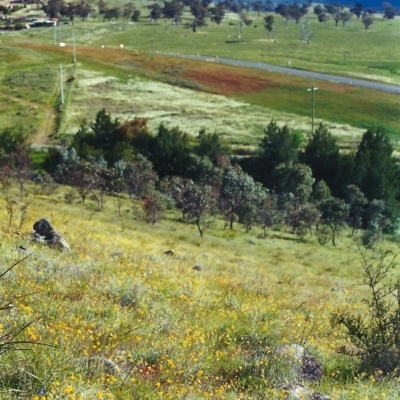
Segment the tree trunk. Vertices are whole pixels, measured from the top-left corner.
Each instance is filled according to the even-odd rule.
[[[201,237],[203,237],[203,229],[201,229],[200,222],[197,218],[196,221],[196,225],[200,234]]]
[[[333,246],[336,246],[335,240],[336,238],[336,231],[337,231],[336,229],[332,229],[332,242]]]

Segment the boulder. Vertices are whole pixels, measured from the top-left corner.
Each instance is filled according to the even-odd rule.
[[[286,400],[330,400],[330,397],[321,393],[314,391],[310,388],[298,382],[293,381],[288,383],[282,383],[276,386],[275,389],[282,392],[283,398]]]
[[[290,344],[275,348],[273,353],[288,363],[290,375],[289,380],[297,380],[313,382],[318,382],[322,377],[322,368],[320,364],[303,346],[295,344]]]
[[[41,242],[46,244],[52,248],[57,248],[66,251],[70,251],[70,247],[66,241],[56,232],[49,222],[45,219],[41,219],[34,224],[33,229],[36,232],[32,234],[32,240],[36,242]]]

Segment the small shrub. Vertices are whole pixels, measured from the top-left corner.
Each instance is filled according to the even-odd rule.
[[[21,327],[15,326],[5,330],[1,333],[0,338],[0,355],[4,354],[11,350],[23,350],[23,347],[27,344],[32,344],[35,342],[28,340],[19,340],[18,336],[33,323],[33,321],[27,323]],[[0,312],[6,311],[10,310],[15,307],[10,301],[7,301],[0,297]],[[9,272],[15,267],[30,256],[29,255],[16,262],[10,267],[0,274],[0,283],[4,278],[8,272]]]
[[[77,197],[75,191],[73,191],[71,190],[64,195],[64,199],[67,204],[72,204],[76,201]]]
[[[398,374],[400,366],[400,277],[393,281],[388,278],[388,274],[396,265],[395,260],[396,256],[392,256],[389,252],[382,253],[376,265],[368,261],[365,252],[361,251],[364,274],[364,280],[360,283],[369,289],[368,310],[365,314],[353,314],[345,310],[335,312],[330,319],[333,327],[340,325],[344,326],[354,348],[341,348],[344,354],[356,356],[360,359],[362,372],[375,373],[386,375]]]

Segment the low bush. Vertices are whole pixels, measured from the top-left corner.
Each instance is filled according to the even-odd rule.
[[[369,298],[367,299],[368,309],[365,314],[361,313],[355,314],[343,309],[332,314],[331,321],[333,328],[343,324],[353,347],[342,347],[342,353],[355,356],[359,359],[362,372],[381,375],[398,375],[400,367],[400,277],[395,280],[390,279],[389,275],[396,265],[395,260],[396,256],[388,252],[381,254],[376,264],[369,261],[365,251],[361,251],[364,278],[361,284],[367,287],[369,292]]]

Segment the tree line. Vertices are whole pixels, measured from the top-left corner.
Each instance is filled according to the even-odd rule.
[[[161,18],[171,19],[176,24],[180,24],[184,9],[189,10],[194,19],[185,25],[193,27],[194,32],[197,27],[206,25],[208,21],[220,24],[228,11],[240,14],[240,23],[250,25],[253,21],[248,18],[247,13],[251,10],[256,11],[259,16],[261,12],[275,13],[282,16],[285,26],[292,19],[297,25],[308,12],[310,3],[302,4],[295,2],[291,4],[283,3],[276,3],[270,0],[249,2],[242,0],[237,1],[231,0],[225,0],[217,2],[211,2],[211,0],[173,0],[162,3],[154,3],[147,6],[148,12],[147,18],[156,22]],[[138,23],[142,13],[131,1],[120,7],[112,6],[104,0],[98,0],[95,4],[88,0],[71,1],[59,0],[49,0],[43,3],[36,0],[29,0],[24,3],[35,3],[37,7],[42,9],[49,18],[56,18],[63,17],[67,18],[73,23],[78,17],[85,21],[89,16],[95,18],[99,16],[108,21],[120,18]],[[344,25],[350,22],[353,16],[361,19],[367,30],[373,23],[373,16],[377,11],[370,7],[364,7],[362,3],[358,2],[352,7],[348,8],[337,2],[314,5],[314,12],[317,16],[319,21],[326,24],[330,19],[334,20],[336,27],[340,21]],[[399,14],[399,10],[388,2],[382,2],[383,18],[392,19]],[[1,10],[7,16],[22,7],[18,6],[8,7],[4,6]],[[265,25],[269,32],[273,29],[267,28],[268,20]]]
[[[230,148],[216,133],[207,133],[203,128],[194,139],[177,127],[169,128],[161,124],[154,135],[149,131],[146,119],[140,118],[121,122],[103,109],[99,111],[93,121],[82,123],[69,148],[63,150],[51,149],[45,167],[58,183],[74,186],[83,203],[90,197],[102,208],[105,195],[126,192],[132,198],[141,200],[145,220],[151,224],[159,221],[168,207],[175,206],[182,214],[182,218],[195,223],[201,235],[217,215],[222,215],[226,222],[226,228],[232,229],[236,223],[242,224],[247,232],[257,225],[262,229],[262,235],[266,237],[269,227],[281,225],[289,226],[292,232],[301,235],[317,233],[320,243],[331,242],[336,245],[337,235],[344,226],[350,226],[353,232],[362,231],[365,244],[370,245],[382,239],[382,234],[395,232],[398,224],[400,194],[399,167],[393,155],[393,148],[388,137],[382,128],[376,127],[366,130],[355,152],[340,151],[337,141],[324,124],[320,125],[306,142],[301,132],[292,130],[273,121],[269,123],[256,153],[245,157],[232,157]]]

